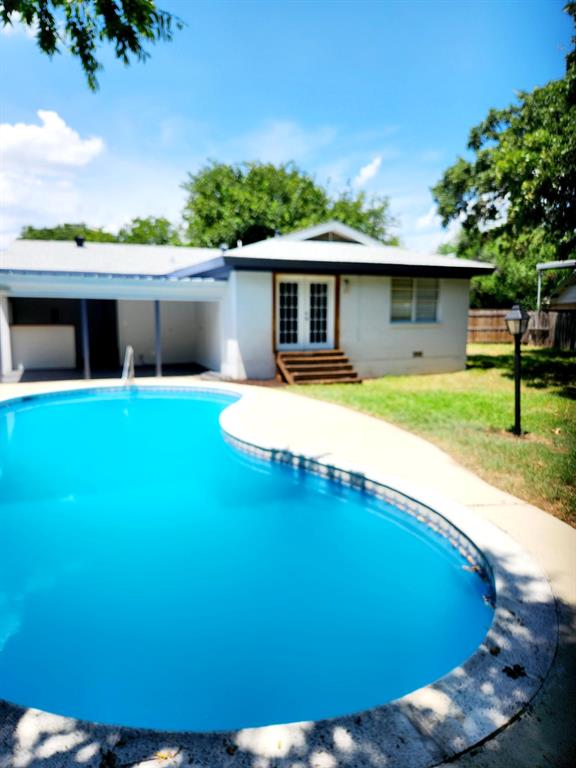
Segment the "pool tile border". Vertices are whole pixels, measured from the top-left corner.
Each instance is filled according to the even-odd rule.
[[[400,510],[442,537],[460,556],[465,562],[467,567],[474,571],[486,585],[486,599],[492,606],[494,602],[494,583],[491,569],[488,561],[471,539],[433,508],[381,482],[371,479],[361,472],[344,468],[320,459],[293,452],[287,449],[264,448],[233,436],[222,429],[224,440],[238,450],[260,460],[289,466],[295,469],[315,474],[329,481],[375,497]]]

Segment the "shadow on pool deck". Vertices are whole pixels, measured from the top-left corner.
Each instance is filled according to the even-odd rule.
[[[345,766],[352,768],[413,768],[426,765],[439,765],[448,758],[449,764],[472,768],[553,766],[557,768],[573,768],[576,762],[576,627],[576,611],[565,603],[557,603],[560,646],[551,671],[538,693],[540,717],[534,717],[533,702],[498,733],[459,756],[453,756],[465,726],[481,731],[502,725],[498,717],[503,701],[517,698],[523,682],[539,665],[533,660],[550,636],[549,629],[520,633],[520,656],[508,653],[506,635],[492,637],[486,653],[491,653],[490,682],[478,686],[469,672],[475,665],[464,664],[465,672],[452,687],[430,685],[429,707],[402,700],[393,707],[374,709],[346,718],[217,734],[166,734],[88,725],[68,719],[0,703],[0,768],[62,768],[66,766],[93,768],[144,768],[186,766],[197,768],[330,768]],[[530,602],[532,583],[530,577],[516,578],[516,589],[526,604]],[[461,716],[463,705],[475,704],[475,714],[466,724]],[[545,614],[544,605],[534,601],[530,608],[534,615]],[[516,617],[511,613],[507,620],[511,627]],[[541,717],[543,699],[547,716]]]

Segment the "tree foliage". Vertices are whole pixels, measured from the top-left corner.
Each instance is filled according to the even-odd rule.
[[[135,218],[128,224],[124,226],[119,230],[117,240],[124,243],[167,245],[182,245],[178,230],[169,220],[163,217],[155,217],[151,216],[144,218]]]
[[[474,308],[508,308],[514,303],[520,302],[527,307],[535,307],[537,276],[536,265],[541,262],[556,260],[555,247],[548,239],[543,229],[537,228],[520,233],[516,238],[505,232],[496,237],[487,239],[480,234],[461,231],[454,243],[441,245],[438,251],[445,254],[453,253],[462,258],[477,259],[495,264],[496,270],[491,275],[473,278],[471,282],[470,304]],[[558,273],[548,271],[543,273],[543,285],[544,295],[555,287],[558,281]]]
[[[444,225],[457,220],[463,227],[455,248],[458,255],[494,261],[498,267],[495,275],[476,279],[475,300],[495,304],[508,304],[519,299],[533,303],[535,299],[536,262],[568,258],[576,253],[576,57],[574,49],[567,57],[566,77],[529,92],[520,92],[517,103],[505,109],[491,109],[485,120],[471,130],[468,143],[472,159],[459,158],[432,190]],[[569,3],[565,10],[576,20],[576,3]]]
[[[189,174],[188,181],[182,184],[189,196],[183,214],[187,225],[189,242],[195,246],[217,247],[223,243],[235,246],[238,239],[247,244],[272,236],[277,232],[286,233],[334,218],[384,241],[391,239],[389,232],[393,222],[389,214],[388,198],[380,197],[367,200],[363,192],[355,196],[349,190],[336,199],[331,199],[326,190],[292,163],[277,166],[256,162],[231,165],[212,162],[195,174]]]
[[[150,216],[146,217],[135,218],[129,223],[121,227],[117,235],[100,228],[92,228],[83,223],[66,223],[51,227],[38,228],[29,225],[24,227],[19,237],[23,239],[46,240],[73,240],[78,236],[82,237],[88,242],[116,242],[136,244],[182,245],[177,227],[166,218]]]
[[[90,88],[95,91],[98,87],[97,72],[103,68],[96,57],[98,45],[103,42],[111,43],[117,58],[127,65],[134,59],[144,61],[149,55],[143,46],[147,43],[172,40],[174,28],[182,28],[182,22],[166,12],[158,9],[154,0],[0,0],[0,21],[3,25],[12,24],[17,19],[36,30],[36,40],[40,50],[50,56],[64,49],[79,59]]]
[[[30,225],[24,226],[20,235],[20,239],[43,240],[74,240],[77,236],[85,238],[85,240],[95,242],[117,242],[117,236],[100,228],[91,228],[83,223],[65,223],[52,227],[37,228]]]

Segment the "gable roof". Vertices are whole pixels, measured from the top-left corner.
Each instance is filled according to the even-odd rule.
[[[357,244],[366,246],[383,247],[382,242],[363,233],[336,220],[332,220],[327,222],[316,225],[284,235],[280,235],[279,239],[286,240],[317,240],[333,242],[345,242],[351,244]]]

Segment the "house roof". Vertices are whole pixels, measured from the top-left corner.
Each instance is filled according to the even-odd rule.
[[[405,275],[466,277],[491,273],[495,267],[484,262],[461,259],[451,256],[422,254],[391,246],[359,246],[351,243],[308,240],[297,241],[286,237],[277,237],[220,253],[206,262],[175,271],[174,276],[203,276],[224,277],[231,269],[252,270],[268,270],[289,272],[316,271],[334,274],[345,273],[360,274]]]
[[[111,243],[87,242],[79,248],[74,241],[59,241],[25,240],[15,240],[6,251],[0,251],[0,270],[119,275],[166,275],[177,270],[206,260],[219,253],[219,249]]]
[[[0,282],[7,273],[52,276],[56,279],[67,276],[108,276],[115,279],[126,277],[156,278],[170,277],[172,281],[188,277],[226,278],[232,269],[295,272],[321,272],[329,274],[375,274],[388,275],[469,277],[494,271],[490,264],[448,256],[412,252],[399,247],[387,246],[335,220],[324,224],[226,251],[219,249],[87,242],[81,248],[73,241],[16,240],[6,251],[0,252]]]

